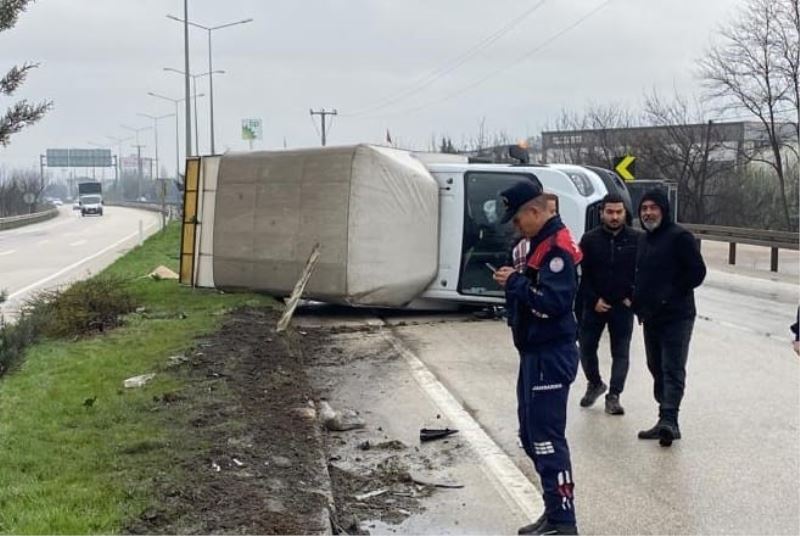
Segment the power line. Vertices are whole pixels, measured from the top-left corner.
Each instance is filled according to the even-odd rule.
[[[368,116],[368,118],[381,117],[388,115],[398,115],[414,113],[434,105],[440,104],[458,96],[482,84],[491,78],[504,71],[525,60],[562,36],[574,29],[610,4],[612,0],[605,0],[604,2],[569,25],[551,36],[511,62],[493,71],[456,91],[452,92],[437,100],[415,107],[405,109],[387,114],[379,114],[372,116]]]
[[[349,114],[342,114],[348,117],[355,117],[370,113],[404,100],[408,97],[417,93],[428,87],[444,76],[455,70],[468,61],[478,53],[496,42],[546,3],[546,0],[541,1],[511,19],[500,28],[491,34],[485,37],[461,54],[447,61],[440,66],[418,80],[409,87],[385,98],[367,107]]]

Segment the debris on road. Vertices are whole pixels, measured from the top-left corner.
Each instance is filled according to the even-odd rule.
[[[387,450],[402,450],[408,448],[402,441],[396,440],[386,441],[374,444],[367,440],[357,445],[360,450],[380,449]]]
[[[145,374],[136,376],[124,380],[123,384],[125,388],[138,388],[142,387],[155,377],[156,373],[149,373]]]
[[[366,425],[365,421],[353,410],[344,410],[340,412],[333,409],[327,401],[320,401],[320,416],[325,427],[331,431],[347,431],[364,428]]]
[[[168,357],[167,362],[167,367],[175,367],[185,363],[190,360],[184,355],[175,355]]]
[[[147,275],[152,279],[157,281],[160,280],[178,280],[179,278],[178,274],[165,266],[161,265]]]
[[[419,435],[421,440],[419,441],[424,442],[436,440],[444,438],[454,434],[459,430],[446,428],[442,429],[434,429],[422,428]]]
[[[354,499],[359,502],[370,498],[379,496],[385,494],[390,490],[387,488],[382,488],[384,489],[376,490],[356,495],[354,495]]]

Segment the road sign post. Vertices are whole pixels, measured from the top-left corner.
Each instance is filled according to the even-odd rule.
[[[252,152],[253,144],[253,140],[262,139],[263,135],[263,128],[261,119],[250,118],[252,119],[242,119],[242,126],[241,130],[242,134],[242,139],[249,142],[249,148]]]

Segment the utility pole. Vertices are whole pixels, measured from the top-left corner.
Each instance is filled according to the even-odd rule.
[[[327,139],[326,138],[326,115],[334,116],[338,115],[336,108],[330,111],[326,111],[323,107],[323,109],[316,111],[312,109],[309,110],[312,117],[313,122],[313,115],[319,115],[321,118],[321,144],[323,147],[326,146]]]
[[[132,146],[137,149],[137,185],[137,193],[136,202],[141,196],[141,182],[143,179],[143,172],[141,154],[141,149],[146,146],[138,144]]]

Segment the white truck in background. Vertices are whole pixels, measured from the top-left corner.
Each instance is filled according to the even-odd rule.
[[[378,307],[434,307],[456,303],[483,305],[503,302],[503,295],[485,264],[503,265],[516,235],[511,225],[499,225],[503,210],[498,194],[519,180],[530,180],[558,196],[560,216],[578,241],[585,231],[599,224],[600,200],[611,190],[628,198],[625,184],[613,172],[577,166],[471,163],[466,156],[415,152],[372,145],[239,153],[188,159],[187,163],[180,281],[193,286],[261,291],[280,297],[290,294],[315,244],[321,244],[320,259],[304,293],[305,298],[325,302]]]
[[[103,212],[102,183],[95,181],[90,181],[86,182],[82,182],[78,184],[78,204],[82,217],[91,214],[102,216]]]

